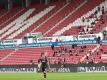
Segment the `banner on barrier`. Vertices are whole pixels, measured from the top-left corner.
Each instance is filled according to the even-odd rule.
[[[70,68],[51,68],[51,72],[62,72],[60,73],[65,72],[63,73],[68,72],[72,72]]]
[[[1,45],[13,45],[14,43],[14,45],[18,44],[22,44],[22,39],[15,39],[11,40],[3,40],[1,43]]]
[[[69,42],[70,41],[74,43],[74,42],[78,43],[79,41],[79,44],[81,40],[85,41],[86,43],[86,39],[88,41],[92,40],[96,40],[94,39],[99,37],[97,36],[100,36],[102,40],[102,34],[100,33],[98,34],[89,34],[83,35],[69,36],[60,36],[48,37],[34,38],[27,38],[28,42],[28,44],[35,43],[44,43],[57,42]],[[23,40],[21,39],[16,39],[14,40],[6,40],[0,41],[0,44],[3,45],[7,45],[16,44],[14,45],[18,44],[22,44],[23,42]],[[32,35],[34,35],[33,33]],[[89,41],[89,43],[90,43],[90,42]]]
[[[0,45],[0,49],[9,48],[16,48],[16,45],[12,44],[13,45]]]
[[[77,67],[77,71],[80,72],[107,72],[107,66],[94,66],[96,67],[92,66],[94,67]]]
[[[52,72],[65,72],[63,73],[68,72],[107,72],[107,64],[100,63],[98,64],[73,64],[75,65],[71,64],[66,64],[62,67],[61,65],[55,64],[50,65],[51,70],[49,71]],[[5,72],[11,72],[15,73],[13,72],[24,73],[32,73],[41,72],[41,69],[38,69],[37,65],[26,65],[16,66],[12,65],[14,66],[10,65],[12,66],[0,66],[0,73]]]
[[[107,40],[103,40],[102,43],[103,44],[107,45]]]
[[[31,68],[20,68],[22,67],[18,68],[14,67],[16,68],[0,68],[0,73],[6,72],[9,73],[15,73],[13,72],[17,73],[15,72],[20,73],[36,73],[37,71],[37,69],[33,67]]]
[[[75,44],[79,45],[84,44],[96,44],[97,43],[96,40],[87,40],[83,41],[85,40],[82,40],[78,41],[72,41],[58,42],[49,42],[45,43],[47,42],[43,43],[39,43],[25,44],[20,44],[19,46],[20,48],[33,47],[39,47],[50,46],[54,45],[55,46],[59,46],[63,44],[64,45],[70,45]]]
[[[73,41],[73,36],[55,36],[53,37],[45,37],[37,38],[37,43],[52,42],[60,42],[69,41]]]
[[[2,44],[6,45],[11,44],[17,44],[17,40],[3,40]]]
[[[44,37],[40,38],[37,38],[37,43],[41,43],[52,42],[53,40],[53,38],[51,37]]]
[[[107,72],[107,66],[95,66],[97,65],[93,66],[88,66],[82,65],[84,66],[80,66],[76,65],[78,66],[75,65],[74,67],[69,65],[67,67],[63,68],[56,68],[58,67],[54,68],[50,68],[52,69],[52,72]]]
[[[34,38],[43,37],[42,32],[37,32],[35,33],[27,33],[24,37],[30,38]]]
[[[102,41],[103,37],[102,33],[98,33],[100,34],[88,34],[82,35],[78,35],[77,40],[93,40],[99,37],[100,37]]]

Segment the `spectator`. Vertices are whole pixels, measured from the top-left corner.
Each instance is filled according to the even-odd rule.
[[[86,57],[87,61],[89,58],[87,55]]]
[[[65,56],[62,60],[62,64],[65,65],[66,63]]]
[[[62,63],[61,64],[62,60],[61,58],[58,58],[58,65],[59,65],[63,64]]]
[[[72,56],[72,50],[70,48],[69,52],[69,56]]]
[[[100,6],[96,7],[98,8],[98,12],[100,12]]]
[[[60,46],[61,51],[62,50],[64,49],[64,45],[62,43]]]
[[[59,50],[57,54],[59,58],[61,55],[61,51]]]
[[[31,61],[30,59],[29,64],[32,65],[34,64],[32,59]]]
[[[56,62],[55,58],[52,58],[52,64],[56,64]]]
[[[62,56],[66,55],[65,54],[65,51],[63,47],[62,52]]]
[[[102,53],[103,49],[103,45],[101,43],[99,49]]]
[[[53,56],[54,58],[57,53],[57,51],[55,51],[53,52]]]
[[[82,49],[79,51],[80,53],[84,52],[84,49]]]
[[[104,7],[104,6],[102,6],[102,14],[104,14],[104,10],[105,12]]]
[[[74,55],[75,53],[75,56],[78,56],[78,50],[76,48]]]
[[[83,16],[82,21],[83,22],[85,22],[85,18]]]
[[[100,36],[97,38],[97,42],[99,45],[101,40]]]
[[[95,14],[96,16],[98,12],[98,11],[96,9]]]
[[[90,49],[88,52],[91,56],[92,52]]]
[[[104,39],[106,39],[106,35],[107,31],[105,30],[104,29],[103,34]]]
[[[54,50],[54,44],[52,44],[51,47],[52,50]]]

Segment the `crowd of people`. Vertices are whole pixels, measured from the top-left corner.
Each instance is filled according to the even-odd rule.
[[[58,64],[63,65],[67,64],[67,63],[66,59],[67,61],[66,57],[67,59],[66,55],[70,56],[68,57],[70,58],[75,56],[76,57],[80,56],[82,54],[86,53],[87,55],[84,61],[83,62],[77,61],[78,64],[85,63],[101,63],[102,62],[101,59],[101,54],[106,54],[107,52],[104,48],[103,50],[103,46],[101,43],[100,46],[101,47],[97,48],[93,53],[92,50],[88,50],[87,48],[89,47],[86,45],[77,45],[75,44],[71,46],[66,46],[62,45],[59,47],[51,46],[52,50],[52,59],[51,57],[52,61],[52,64]]]
[[[56,47],[52,45],[51,47],[52,51],[52,58],[53,56],[52,60],[52,64],[61,64],[59,65],[64,64],[66,64],[67,63],[66,59],[66,55],[68,55],[70,57],[75,56],[76,57],[80,56],[78,55],[81,54],[85,52],[87,48],[87,46],[85,45],[78,46],[77,44],[72,44],[74,45],[68,46],[61,45],[60,47]],[[57,57],[57,61],[56,58],[55,57]]]
[[[80,29],[79,35],[80,33],[81,35],[84,34],[91,34],[96,33],[94,32],[98,30],[94,27],[97,26],[101,27],[104,23],[105,24],[106,17],[105,12],[105,7],[103,5],[102,7],[98,6],[94,13],[95,14],[90,15],[92,16],[87,17],[83,17],[82,20],[83,23],[87,22],[91,24],[90,25],[83,27],[85,28],[79,27]],[[101,16],[100,17],[96,15],[99,15],[100,12]],[[101,24],[96,25],[96,23],[100,22],[99,23]],[[93,21],[90,19],[94,18],[94,20]]]

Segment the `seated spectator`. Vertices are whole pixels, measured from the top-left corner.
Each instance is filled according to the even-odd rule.
[[[70,48],[69,52],[69,56],[72,56],[72,50]]]
[[[107,51],[102,52],[105,54],[107,54]]]
[[[58,58],[58,64],[61,65],[62,63],[62,59],[60,58]]]
[[[90,58],[89,62],[90,64],[94,63],[92,58],[91,60]]]
[[[103,50],[103,47],[101,43],[99,49],[102,53]]]
[[[90,49],[88,52],[91,56],[92,52]]]
[[[98,12],[100,12],[100,6],[97,7]]]
[[[78,56],[78,50],[76,49],[74,53],[75,56]]]
[[[59,50],[57,54],[59,58],[61,55],[61,51]]]
[[[83,22],[85,22],[85,18],[83,16],[82,21]]]
[[[66,55],[65,54],[65,50],[63,48],[62,50],[62,56]]]
[[[81,46],[81,48],[79,52],[82,53],[80,52],[84,52],[84,46]]]
[[[96,9],[95,14],[96,16],[98,12],[98,11]]]
[[[105,30],[104,29],[103,34],[104,39],[106,39],[106,37],[107,31]]]
[[[53,56],[54,58],[57,53],[57,51],[55,51],[53,52]]]
[[[97,42],[99,45],[101,40],[100,36],[97,38]]]
[[[29,64],[32,65],[34,64],[32,59],[31,61],[30,59]]]
[[[86,47],[86,45],[84,45],[83,48],[84,50]]]
[[[64,50],[64,45],[62,43],[60,46],[61,51],[63,48]]]
[[[56,61],[53,57],[52,62],[52,64],[56,64]]]
[[[75,56],[78,56],[78,53],[75,53]]]
[[[88,55],[87,57],[86,55],[86,59],[89,59]]]
[[[52,44],[51,47],[52,50],[54,50],[54,44]]]
[[[105,10],[104,11],[104,6],[102,6],[102,14],[104,14]]]
[[[63,65],[67,64],[66,63],[65,57],[63,57],[62,62]]]

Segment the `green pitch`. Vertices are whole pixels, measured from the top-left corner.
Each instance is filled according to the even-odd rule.
[[[47,80],[107,80],[107,73],[48,73],[47,78]],[[40,73],[30,73],[32,74],[26,73],[0,73],[0,80],[46,80],[42,77],[44,76]]]

